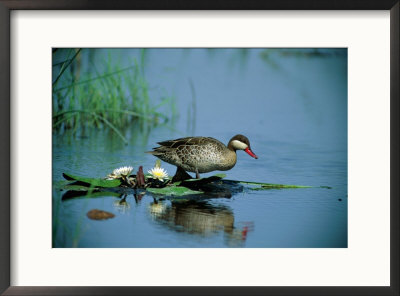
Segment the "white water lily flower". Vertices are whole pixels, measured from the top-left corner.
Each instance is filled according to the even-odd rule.
[[[154,167],[154,168],[148,171],[148,172],[151,176],[151,178],[160,180],[161,181],[162,181],[168,177],[167,171],[160,167]]]
[[[133,169],[133,167],[129,166],[125,166],[117,169],[114,169],[112,173],[107,176],[108,179],[115,179],[122,178],[126,177],[130,175]]]

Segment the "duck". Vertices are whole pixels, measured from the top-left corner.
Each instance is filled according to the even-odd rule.
[[[151,154],[168,163],[177,166],[177,171],[172,180],[173,182],[191,178],[187,172],[194,172],[197,179],[200,179],[200,173],[207,173],[213,171],[226,171],[231,169],[235,166],[237,159],[236,150],[242,150],[252,157],[258,159],[256,155],[251,149],[249,140],[245,135],[237,134],[231,138],[227,146],[218,140],[211,137],[188,137],[158,142],[160,146],[155,148],[151,151],[146,152]]]

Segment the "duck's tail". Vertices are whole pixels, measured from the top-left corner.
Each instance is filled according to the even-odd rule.
[[[156,150],[150,151],[146,151],[145,153],[151,154],[155,156],[160,156],[164,154],[164,152],[156,149],[157,148],[153,148]]]
[[[146,151],[145,153],[151,154],[157,156],[163,155],[168,152],[168,147],[160,146],[158,147],[154,147],[152,151]]]

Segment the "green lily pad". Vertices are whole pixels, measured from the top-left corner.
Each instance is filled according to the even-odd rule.
[[[107,188],[118,187],[121,183],[121,181],[117,179],[111,180],[100,179],[96,178],[92,178],[77,176],[65,173],[63,173],[63,177],[68,180],[80,182],[80,184],[75,184],[78,185],[83,185],[87,184],[89,188],[90,187],[100,187]]]
[[[293,185],[275,184],[267,184],[269,185],[264,185],[256,187],[249,187],[250,190],[256,190],[254,191],[261,190],[278,189],[288,189],[305,188],[312,188],[312,186],[301,186]]]
[[[321,188],[332,189],[332,187],[326,186],[313,186],[297,185],[277,184],[270,183],[254,182],[249,181],[229,180],[223,180],[228,182],[239,183],[249,185],[254,185],[258,187],[251,187],[248,189],[253,190],[258,190],[279,189],[285,189],[304,188]]]
[[[156,194],[160,194],[170,196],[180,196],[196,194],[200,194],[204,193],[200,191],[195,191],[185,187],[179,186],[166,186],[168,187],[160,188],[147,188],[146,190],[152,193]]]
[[[312,188],[312,186],[294,185],[276,184],[269,184],[267,183],[260,186],[262,187],[260,188],[265,189],[280,189],[297,188]]]

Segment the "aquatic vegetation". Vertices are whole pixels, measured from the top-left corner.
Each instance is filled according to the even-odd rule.
[[[63,173],[64,178],[70,182],[64,184],[63,189],[69,190],[74,192],[66,193],[67,197],[62,199],[68,199],[75,196],[81,196],[83,192],[87,191],[94,196],[100,195],[106,192],[110,192],[114,194],[135,194],[137,189],[142,189],[149,193],[157,195],[175,197],[205,194],[212,197],[231,197],[233,193],[242,191],[245,185],[247,190],[293,189],[296,188],[311,188],[316,186],[289,185],[233,180],[227,180],[225,174],[217,174],[211,177],[196,179],[185,179],[178,181],[174,181],[173,178],[169,177],[165,169],[161,168],[160,162],[157,160],[155,167],[149,170],[147,175],[143,175],[143,168],[141,165],[135,175],[131,174],[133,168],[129,166],[125,166],[114,170],[112,174],[108,175],[105,179],[91,178],[72,175],[73,174]],[[331,188],[326,186],[321,186],[319,188]]]
[[[72,181],[74,182],[69,184],[69,185],[80,186],[85,186],[95,188],[93,187],[111,188],[120,186],[122,182],[118,179],[108,180],[106,179],[92,178],[77,176],[67,173],[63,173],[63,177],[67,180]]]
[[[181,186],[173,185],[172,185],[168,187],[158,188],[148,188],[147,191],[148,191],[155,194],[171,196],[180,196],[198,194],[203,194],[204,192],[193,190],[189,188]]]
[[[148,177],[162,181],[166,180],[168,178],[168,174],[165,169],[164,169],[160,167],[155,167],[150,170],[147,172],[151,175]]]
[[[160,124],[168,125],[176,115],[175,98],[167,94],[163,94],[159,97],[150,94],[150,87],[144,73],[145,65],[146,49],[143,49],[139,59],[133,58],[122,63],[118,54],[111,56],[110,51],[99,49],[53,49],[53,81],[52,85],[53,101],[53,131],[61,133],[70,130],[75,134],[84,134],[87,128],[108,128],[121,138],[123,142],[127,143],[125,132],[128,126],[133,126],[140,131],[146,132]],[[108,57],[103,59],[101,53],[108,52]]]
[[[106,177],[107,180],[118,179],[122,178],[123,179],[130,175],[133,169],[133,167],[129,166],[125,166],[123,167],[112,170],[114,171]]]

